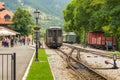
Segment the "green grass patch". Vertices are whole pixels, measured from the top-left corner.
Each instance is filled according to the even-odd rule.
[[[53,80],[53,78],[49,65],[47,58],[47,56],[44,50],[45,49],[40,49],[39,52],[39,62],[35,62],[35,57],[34,55],[34,59],[30,68],[30,71],[29,72],[26,80]]]
[[[47,58],[47,54],[46,54],[44,49],[39,49],[38,54],[39,52],[39,60],[42,61],[48,61]]]
[[[107,54],[111,55],[116,54],[119,58],[120,56],[120,52],[118,52],[108,51]]]

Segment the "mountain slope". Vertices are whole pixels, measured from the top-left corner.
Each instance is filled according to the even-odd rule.
[[[30,7],[39,9],[39,10],[48,14],[50,14],[56,16],[62,16],[62,12],[63,8],[65,8],[66,5],[70,0],[0,0],[0,2],[4,2],[3,1],[5,2],[5,5],[7,8],[8,9],[15,11],[17,7],[22,5],[23,6],[30,6]]]
[[[15,12],[17,7],[20,6],[27,9],[30,9],[31,14],[33,14],[33,10],[35,10],[35,8],[39,9],[41,13],[42,19],[41,17],[39,21],[41,26],[41,27],[45,29],[51,26],[62,26],[63,22],[62,11],[64,9],[68,2],[72,1],[70,0],[0,0],[0,2],[4,2],[3,1],[5,2],[5,6],[6,8],[11,10]]]
[[[5,2],[5,6],[6,8],[11,10],[14,11],[16,10],[17,6],[20,6],[19,2],[16,0],[0,0],[0,2]]]
[[[63,8],[65,8],[66,4],[67,3],[71,0],[25,0],[23,2],[25,5],[29,5],[33,7],[33,8],[37,8],[46,13],[51,14],[57,16],[61,16]]]

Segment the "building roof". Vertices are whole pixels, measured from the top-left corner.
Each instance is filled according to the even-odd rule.
[[[7,10],[4,10],[0,12],[0,18],[4,18],[5,15],[9,15],[12,19],[13,16],[13,13],[12,12]]]
[[[4,6],[4,2],[0,2],[0,24],[12,24],[13,22],[12,23],[13,13],[10,11],[6,10]],[[9,16],[11,18],[9,20],[5,20],[5,16]]]
[[[5,34],[5,32],[8,32],[12,34],[7,34],[7,35],[15,35],[20,33],[17,32],[13,30],[0,26],[0,31],[3,31],[0,35]],[[6,31],[4,32],[4,31]]]

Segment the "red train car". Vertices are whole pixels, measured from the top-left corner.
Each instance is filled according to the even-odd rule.
[[[110,48],[114,48],[116,45],[116,39],[111,37],[106,37],[104,36],[104,32],[100,31],[95,31],[93,32],[88,32],[87,37],[87,41],[88,45],[93,46],[91,47],[102,48],[108,48],[106,49]]]

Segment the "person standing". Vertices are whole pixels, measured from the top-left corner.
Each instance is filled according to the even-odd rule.
[[[21,40],[23,40],[23,44],[25,45],[25,37]]]
[[[12,36],[11,40],[10,44],[11,42],[11,47],[14,47],[14,40]]]
[[[30,38],[28,36],[26,40],[28,46],[30,42]]]

